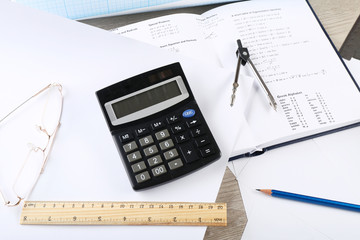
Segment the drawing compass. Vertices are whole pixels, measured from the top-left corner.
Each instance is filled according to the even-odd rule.
[[[233,85],[233,89],[231,97],[231,102],[230,106],[234,106],[235,96],[235,95],[238,85],[239,87],[238,80],[240,73],[240,69],[241,65],[246,65],[246,63],[249,63],[251,68],[255,75],[257,80],[267,96],[269,101],[270,106],[276,111],[277,105],[276,101],[275,100],[263,79],[262,78],[250,58],[250,55],[247,48],[243,47],[241,42],[239,38],[237,41],[238,48],[236,52],[237,58],[238,58],[236,70],[235,75],[235,79]]]

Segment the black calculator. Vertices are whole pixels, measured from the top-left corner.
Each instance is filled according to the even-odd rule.
[[[189,173],[206,165],[220,158],[221,152],[207,124],[193,95],[180,64],[174,63],[138,75],[109,86],[96,92],[97,97],[109,128],[128,174],[133,189],[138,190],[164,183]]]

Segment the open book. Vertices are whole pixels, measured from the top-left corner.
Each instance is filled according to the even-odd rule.
[[[271,108],[257,81],[239,77],[239,89],[248,89],[246,95],[236,99],[234,104],[243,104],[243,113],[239,113],[239,122],[242,126],[239,136],[234,148],[232,160],[242,156],[247,156],[261,153],[269,149],[360,124],[360,95],[359,88],[350,74],[327,35],[320,24],[307,1],[303,0],[257,0],[230,4],[215,8],[200,15],[188,14],[175,14],[152,19],[112,30],[127,37],[132,38],[199,59],[209,62],[209,67],[213,64],[235,70],[237,59],[235,53],[237,49],[236,39],[241,39],[243,46],[248,48],[251,58],[276,100],[278,107],[276,112]],[[241,74],[253,76],[248,66],[241,68]],[[218,92],[229,96],[229,105],[231,92]],[[223,84],[232,85],[233,78]],[[217,79],[209,79],[209,84]]]

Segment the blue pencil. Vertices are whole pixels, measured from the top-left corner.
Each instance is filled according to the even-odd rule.
[[[272,196],[275,197],[283,198],[298,201],[316,204],[331,207],[360,212],[360,205],[336,201],[308,196],[297,194],[281,191],[269,189],[256,189],[256,190]]]

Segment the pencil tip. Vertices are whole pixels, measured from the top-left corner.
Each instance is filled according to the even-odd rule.
[[[256,190],[269,195],[272,195],[272,190],[270,189],[256,189]]]
[[[256,189],[257,191],[261,191],[261,189]]]

